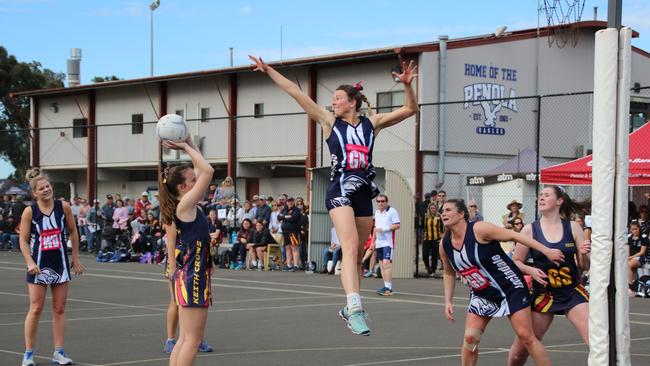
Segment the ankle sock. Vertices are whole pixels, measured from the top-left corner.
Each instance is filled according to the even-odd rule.
[[[348,311],[349,313],[362,310],[361,298],[359,294],[360,293],[351,293],[346,295],[347,301],[347,305]]]

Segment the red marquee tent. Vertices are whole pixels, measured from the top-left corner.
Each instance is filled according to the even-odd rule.
[[[630,134],[629,143],[629,186],[650,186],[650,123],[646,123],[645,125]],[[592,154],[579,159],[546,168],[541,170],[540,179],[542,183],[547,184],[580,185],[592,185]]]

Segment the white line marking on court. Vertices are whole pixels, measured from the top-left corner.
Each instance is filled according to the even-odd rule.
[[[455,358],[460,357],[460,354],[452,354],[450,355],[445,355],[425,357],[405,359],[391,360],[380,361],[363,363],[349,364],[343,366],[364,366],[384,364],[400,363],[420,361],[441,359],[448,358]],[[508,352],[500,349],[500,350],[481,352],[480,355]]]
[[[382,350],[406,350],[410,349],[417,350],[458,350],[459,346],[447,347],[412,346],[410,347],[387,347],[379,346],[377,347],[345,347],[323,348],[287,349],[262,350],[252,351],[222,353],[198,354],[196,358],[202,358],[226,356],[240,356],[257,354],[278,353],[303,352],[334,351],[359,351]],[[382,364],[394,362],[395,363],[447,358],[460,357],[460,353],[453,355],[445,355],[420,358],[386,361],[382,361],[371,363],[359,364],[355,364],[356,366]],[[114,366],[167,361],[168,358],[157,358],[127,361],[105,364],[99,366]],[[509,352],[508,348],[481,348],[481,354],[502,353]],[[545,346],[545,348],[552,348],[571,347],[585,345],[582,343],[575,343],[571,344],[566,344]],[[645,340],[650,339],[649,337],[631,339],[631,341]],[[641,354],[638,356],[650,356],[650,355]],[[557,352],[553,349],[552,352]]]
[[[431,347],[427,346],[421,347],[416,346],[406,347],[380,347],[341,347],[319,348],[291,349],[264,350],[250,351],[203,354],[197,354],[197,358],[203,358],[225,356],[236,356],[273,353],[308,352],[320,352],[343,351],[363,351],[386,350],[455,350],[460,347]],[[168,358],[156,358],[152,359],[148,359],[129,361],[120,362],[101,365],[102,366],[114,366],[163,361],[170,359]]]
[[[350,364],[344,366],[366,366],[383,364],[411,362],[418,361],[460,357],[460,354],[456,354],[452,355],[447,355],[416,358],[404,359],[381,361],[364,363]],[[560,348],[565,347],[584,346],[584,343],[575,343],[571,344],[551,345],[543,346],[547,349],[551,349],[550,352],[570,352],[572,351],[554,350],[551,348]],[[497,350],[489,351],[485,352],[481,351],[480,355],[499,353],[506,353],[510,350],[506,348],[500,348]],[[631,341],[643,340],[650,339],[650,337],[639,338],[631,339]],[[585,350],[584,353],[588,353]],[[579,352],[584,352],[582,351],[576,351]]]
[[[65,314],[72,312],[95,311],[100,310],[117,310],[126,308],[123,306],[112,306],[110,307],[102,307],[88,308],[72,309],[66,308],[65,312],[67,313]],[[13,315],[26,315],[27,311],[27,308],[25,311],[19,312],[2,312],[1,311],[0,316]],[[42,310],[42,314],[45,314],[52,313],[52,310]]]
[[[245,312],[263,310],[279,310],[301,308],[329,306],[341,306],[341,303],[337,302],[338,303],[312,304],[290,305],[267,307],[246,308],[224,309],[216,309],[207,311],[210,313]],[[135,314],[111,316],[99,317],[70,318],[66,318],[67,322],[75,321],[96,320],[121,319],[130,318],[166,316],[166,312],[160,312],[162,313],[148,314]],[[0,323],[0,326],[24,325],[24,321],[19,322],[7,323]],[[38,324],[47,323],[52,323],[52,320],[41,320]],[[379,301],[365,301],[365,303],[376,303]]]
[[[214,279],[220,281],[240,282],[247,283],[255,283],[259,284],[283,286],[306,287],[336,290],[340,290],[340,287],[320,285],[304,284],[300,284],[281,282],[250,280],[218,277],[218,270],[213,278]],[[87,270],[94,270],[107,272],[139,274],[160,277],[160,274],[156,273],[141,271],[125,270],[102,268],[96,267],[88,268],[87,266]],[[444,298],[444,295],[427,294],[423,294],[407,292],[400,292],[394,292],[397,294],[420,297]],[[375,293],[374,290],[361,289],[360,292]],[[464,300],[469,300],[469,297],[455,297],[455,299]],[[0,264],[16,264],[12,262],[6,262],[0,261]],[[23,270],[25,269],[19,268]]]
[[[130,305],[126,304],[112,303],[104,301],[97,301],[81,299],[71,298],[67,298],[67,301],[71,301],[78,302],[94,304],[109,305],[122,307],[127,308],[135,308],[149,310],[154,310],[165,311],[167,310],[154,308],[147,306]],[[0,292],[0,294],[5,295],[22,296],[27,297],[30,295],[25,294],[21,294],[5,292]],[[51,299],[51,295],[46,298]]]
[[[22,360],[22,358],[24,354],[23,352],[18,352],[7,350],[0,349],[0,352],[20,356]],[[41,356],[34,354],[34,358],[39,359],[41,359],[50,361],[53,359],[50,357]],[[100,366],[102,365],[98,365],[85,363],[75,361],[74,363],[75,365],[92,366]]]
[[[264,291],[314,295],[329,296],[344,297],[344,294],[336,294],[323,292],[296,290],[292,289],[259,287],[232,285],[221,284],[212,282],[212,287],[217,287],[243,289],[247,289]],[[124,279],[131,281],[135,280],[142,281],[163,282],[167,282],[167,279],[157,278],[139,278],[115,275],[86,273],[82,276],[90,277]],[[389,298],[379,297],[376,299],[386,302],[411,303],[413,304],[445,306],[444,303],[431,302],[415,300],[399,299],[393,297]],[[273,282],[255,281],[246,280],[245,282],[249,282],[267,284],[277,284]],[[4,267],[0,267],[0,269],[17,270],[24,271],[20,268]],[[102,304],[119,305],[102,302],[97,302]],[[455,303],[456,306],[465,306],[467,305]],[[327,287],[333,289],[339,290],[341,288]],[[375,292],[370,290],[364,290],[367,292]],[[453,300],[460,300],[460,298],[456,298]],[[133,307],[138,308],[138,306],[134,306]]]

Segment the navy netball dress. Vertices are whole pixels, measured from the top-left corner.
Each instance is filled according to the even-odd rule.
[[[181,268],[181,264],[183,260],[185,253],[185,249],[179,241],[179,231],[180,230],[176,229],[177,233],[176,232],[177,238],[175,247],[175,251],[174,255],[176,259],[176,268],[174,268],[174,271],[179,268]],[[171,275],[173,274],[173,270],[171,274],[168,264],[169,253],[166,253],[164,276],[166,279],[171,280]]]
[[[63,283],[67,282],[71,280],[69,259],[67,253],[67,238],[65,232],[65,216],[62,202],[58,200],[54,200],[54,204],[51,213],[46,214],[41,211],[37,203],[33,203],[31,207],[32,211],[32,216],[30,240],[30,251],[32,258],[40,270],[40,274],[27,274],[26,280],[28,283],[49,285]]]
[[[539,220],[532,222],[533,238],[548,247],[561,250],[564,255],[565,261],[559,266],[550,261],[541,253],[535,250],[531,250],[534,266],[542,270],[548,277],[546,287],[533,281],[533,311],[545,313],[563,314],[568,310],[581,303],[588,302],[589,297],[588,292],[581,284],[579,271],[575,260],[576,246],[572,233],[570,220],[562,219],[563,236],[558,243],[551,243],[545,239]]]
[[[360,120],[356,127],[337,117],[334,123],[331,134],[326,140],[331,154],[331,167],[330,182],[326,195],[326,206],[328,211],[337,207],[352,206],[356,216],[373,216],[371,199],[377,195],[379,191],[373,180],[376,174],[375,170],[372,164],[372,152],[374,145],[374,127],[369,119],[364,116],[360,116]]]
[[[178,232],[177,241],[185,252],[179,263],[179,267],[172,276],[175,298],[177,305],[185,307],[208,307],[211,302],[211,281],[212,263],[208,222],[205,216],[199,208],[197,208],[196,217],[193,222],[184,222],[175,217],[175,222]]]
[[[481,316],[490,317],[508,316],[522,309],[530,306],[529,292],[521,272],[503,250],[498,241],[492,241],[486,244],[477,243],[473,229],[474,223],[468,223],[462,247],[459,251],[454,248],[450,236],[446,235],[443,240],[443,247],[451,265],[465,280],[470,288],[470,299],[468,312]]]

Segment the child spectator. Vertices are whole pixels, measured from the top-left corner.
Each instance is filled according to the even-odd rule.
[[[241,227],[237,236],[236,243],[234,243],[232,249],[231,256],[230,269],[243,270],[246,258],[246,254],[247,244],[252,242],[254,235],[254,230],[256,230],[252,228],[252,223],[250,219],[246,218],[242,221]],[[240,258],[238,262],[237,260],[238,254]]]
[[[127,229],[129,214],[128,208],[124,206],[124,202],[121,198],[116,201],[116,207],[114,210],[112,218],[113,223],[112,227],[123,231]]]
[[[264,267],[263,259],[264,257],[264,252],[266,249],[268,244],[273,244],[274,241],[270,234],[269,230],[262,224],[259,220],[255,225],[255,230],[252,242],[246,245],[251,255],[251,267],[248,269],[254,269],[256,266],[258,271],[261,271]]]

